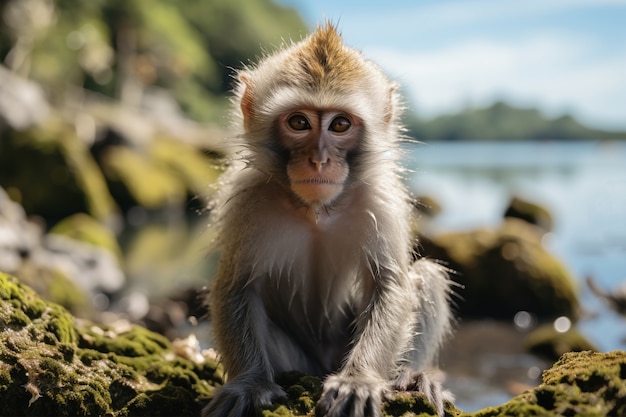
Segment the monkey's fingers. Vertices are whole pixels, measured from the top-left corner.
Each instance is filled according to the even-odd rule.
[[[341,417],[345,416],[356,417],[382,417],[381,407],[384,388],[385,383],[374,382],[366,383],[356,378],[334,375],[326,379],[321,397],[317,404],[315,412],[317,417]]]
[[[214,396],[209,403],[202,411],[201,417],[247,417],[258,413],[260,407],[271,404],[273,400],[282,397],[286,395],[280,386],[270,382],[262,381],[253,385],[248,382],[243,382],[234,380],[219,388],[214,392]]]
[[[422,372],[418,372],[406,367],[402,367],[391,387],[397,391],[406,391],[404,392],[416,391],[424,395],[434,408],[439,416],[444,416],[444,401],[452,402],[454,399],[451,393],[443,388],[440,382],[426,373]]]

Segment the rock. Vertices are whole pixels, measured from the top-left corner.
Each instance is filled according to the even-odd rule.
[[[0,187],[0,270],[18,275],[23,282],[32,287],[45,298],[60,304],[69,309],[74,313],[88,316],[92,313],[91,298],[102,291],[111,294],[119,290],[125,282],[125,276],[121,268],[120,250],[112,233],[94,219],[84,214],[76,215],[61,222],[53,229],[56,233],[44,234],[42,226],[27,219],[24,209],[18,204],[10,200],[4,190]]]
[[[0,273],[0,401],[2,405],[2,415],[43,416],[75,416],[108,415],[112,416],[157,415],[198,416],[202,405],[210,397],[213,387],[221,383],[223,375],[214,355],[206,354],[193,360],[175,353],[175,347],[164,337],[125,322],[107,326],[99,326],[87,321],[75,319],[59,305],[44,301],[29,288],[22,285],[13,277]]]
[[[543,384],[514,398],[501,406],[489,408],[470,414],[475,417],[534,416],[556,417],[561,416],[626,416],[626,351],[615,351],[607,353],[594,353],[590,352],[566,353],[548,370],[542,374]]]
[[[198,416],[201,408],[210,398],[215,387],[223,383],[223,372],[214,352],[199,352],[197,340],[193,337],[172,343],[162,336],[126,322],[103,326],[74,318],[60,306],[42,300],[29,288],[19,283],[16,278],[0,273],[0,399],[3,415],[40,416],[73,416],[106,415],[112,416],[157,415]],[[587,352],[567,353],[550,369],[543,373],[543,383],[500,406],[489,408],[469,414],[446,404],[446,417],[470,417],[524,416],[626,415],[626,352],[618,351],[604,354]],[[320,378],[290,372],[277,378],[289,396],[264,410],[264,416],[296,416],[311,415],[321,387]],[[418,393],[404,393],[390,397],[384,404],[386,415],[395,416],[417,415],[434,416],[434,410]]]
[[[565,353],[570,352],[592,351],[596,352],[599,350],[591,343],[575,328],[571,328],[564,332],[557,331],[552,324],[545,324],[534,330],[528,336],[526,342],[526,348],[529,352],[552,361],[556,360]]]
[[[518,218],[523,220],[530,224],[536,225],[546,232],[550,232],[553,228],[554,223],[552,215],[548,209],[540,205],[518,197],[513,197],[504,213],[504,218]]]
[[[146,155],[135,151],[131,148],[126,146],[109,146],[102,154],[100,161],[110,189],[113,196],[123,210],[127,211],[135,206],[140,206],[148,210],[154,211],[165,208],[182,210],[185,196],[185,187],[181,179],[171,172],[159,165]]]
[[[118,209],[108,190],[102,173],[92,157],[85,143],[78,138],[74,126],[50,117],[45,123],[22,131],[12,130],[4,133],[0,145],[0,186],[5,188],[13,198],[21,204],[29,215],[38,215],[49,221],[55,221],[79,212],[88,213],[98,220],[112,224],[117,221]]]
[[[43,90],[38,84],[27,79],[23,78],[12,72],[0,64],[0,129],[5,125],[12,129],[19,130],[24,130],[40,123],[50,114],[50,108]]]
[[[56,235],[65,236],[81,242],[105,249],[119,261],[122,262],[122,253],[115,234],[108,228],[90,216],[83,213],[78,213],[64,219],[55,225],[49,232]]]
[[[96,155],[106,177],[109,188],[115,199],[125,212],[137,206],[153,212],[163,209],[177,209],[181,211],[185,208],[185,202],[191,199],[207,197],[214,192],[214,186],[221,172],[216,163],[193,146],[169,137],[159,136],[138,150],[125,144],[130,142],[122,139],[119,144],[98,144]]]
[[[420,238],[419,253],[430,258],[440,260],[454,272],[452,276],[461,286],[456,290],[461,300],[457,301],[459,316],[475,318],[494,318],[510,321],[518,311],[527,311],[541,321],[552,320],[563,315],[575,320],[579,314],[579,302],[573,277],[563,264],[543,247],[541,239],[543,233],[537,227],[517,218],[506,218],[497,229],[482,229],[442,234],[429,238],[425,236]]]

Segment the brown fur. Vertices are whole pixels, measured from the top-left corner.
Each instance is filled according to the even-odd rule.
[[[213,417],[235,417],[251,415],[283,393],[273,379],[278,372],[297,370],[326,377],[316,414],[325,416],[380,417],[382,398],[393,389],[422,391],[442,414],[443,392],[440,385],[427,376],[451,323],[448,305],[449,283],[443,269],[425,259],[411,265],[409,252],[413,242],[409,223],[411,209],[398,162],[402,128],[397,121],[401,112],[395,84],[389,81],[376,65],[364,59],[359,52],[345,46],[333,25],[327,23],[305,40],[289,46],[240,73],[234,101],[238,126],[242,131],[245,168],[233,166],[213,210],[213,224],[219,233],[218,248],[222,255],[210,302],[215,336],[229,380],[218,390],[202,415]],[[293,130],[287,122],[292,115],[306,116],[311,128]],[[346,132],[335,132],[328,128],[338,116],[354,122]],[[332,183],[333,191],[323,188]]]

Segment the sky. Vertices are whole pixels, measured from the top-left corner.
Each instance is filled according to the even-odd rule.
[[[346,43],[362,51],[365,56],[377,62],[391,77],[402,85],[409,107],[421,117],[426,118],[457,112],[468,107],[485,107],[499,99],[523,107],[537,107],[549,116],[572,115],[588,126],[613,130],[626,130],[626,0],[404,0],[388,1],[346,0],[277,0],[282,4],[295,7],[312,29],[326,18],[338,24]]]

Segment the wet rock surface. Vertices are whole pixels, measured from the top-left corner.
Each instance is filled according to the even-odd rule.
[[[103,326],[74,318],[61,306],[44,301],[29,288],[19,283],[16,278],[0,273],[0,401],[2,405],[2,415],[19,416],[74,416],[109,415],[113,416],[160,415],[198,416],[203,403],[210,397],[212,386],[222,381],[221,369],[210,354],[192,358],[176,353],[176,346],[162,336],[126,322]]]
[[[456,303],[458,315],[465,318],[490,318],[511,321],[518,312],[525,311],[538,321],[551,321],[563,315],[575,321],[580,315],[580,304],[574,278],[565,265],[544,246],[542,239],[553,223],[550,214],[544,207],[513,197],[501,223],[498,227],[424,235],[420,236],[417,251],[420,255],[441,261],[453,271],[452,277],[459,285],[455,290],[459,297]]]
[[[201,352],[194,340],[170,342],[164,337],[140,327],[124,322],[103,326],[75,318],[59,305],[44,301],[33,291],[11,276],[0,273],[0,400],[3,404],[2,415],[43,416],[109,415],[113,416],[160,415],[197,416],[202,406],[210,399],[213,388],[223,383],[223,374],[214,352]],[[617,351],[603,354],[587,352],[564,354],[552,368],[544,372],[541,384],[499,406],[467,414],[448,403],[446,411],[447,416],[499,416],[626,415],[626,352]],[[289,397],[264,411],[265,416],[310,415],[321,386],[319,378],[294,373],[281,376],[279,380]],[[417,393],[404,393],[392,396],[384,405],[387,416],[434,415],[434,410]]]

